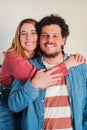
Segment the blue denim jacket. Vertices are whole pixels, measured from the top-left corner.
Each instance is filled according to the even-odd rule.
[[[19,81],[15,80],[12,87],[11,93],[10,93],[8,102],[10,109],[16,112],[23,110],[23,119],[22,126],[23,130],[43,130],[44,128],[44,117],[45,99],[46,89],[44,90],[39,90],[33,87],[30,82],[29,80],[24,84]],[[66,77],[68,93],[69,93],[70,104],[72,113],[72,118],[73,130],[87,130],[87,67],[86,63],[81,65],[77,67],[73,67],[70,69],[69,70],[69,75],[67,76]],[[42,63],[42,58],[38,58],[34,60],[31,60],[31,63],[35,65],[38,69],[44,68],[44,66]],[[65,60],[69,57],[65,56],[64,59]]]
[[[8,106],[8,99],[10,91],[10,88],[7,87],[0,84],[0,130],[21,130],[21,124],[22,116],[22,112],[18,113],[15,113],[10,110]]]
[[[10,90],[11,89],[6,88],[8,87],[2,86],[0,83],[0,130],[15,130],[14,121],[13,112],[9,109],[8,104],[8,97]]]

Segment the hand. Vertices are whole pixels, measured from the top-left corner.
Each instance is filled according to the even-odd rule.
[[[56,85],[58,82],[59,81],[61,80],[61,76],[64,75],[62,73],[56,74],[51,74],[58,69],[60,68],[57,67],[46,71],[46,69],[43,69],[39,70],[31,81],[32,84],[35,88],[42,89],[46,88],[53,85]]]
[[[68,70],[69,68],[77,66],[84,63],[87,63],[87,61],[84,57],[79,54],[71,54],[68,60],[65,61],[65,63]]]
[[[78,62],[83,63],[87,63],[87,59],[85,57],[80,54],[70,54],[70,56],[74,56],[75,60]]]

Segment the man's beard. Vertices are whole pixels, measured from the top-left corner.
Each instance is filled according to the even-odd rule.
[[[49,58],[53,58],[57,57],[60,53],[61,52],[55,52],[52,54],[48,54],[43,50],[41,50],[41,54],[46,57]]]
[[[59,52],[57,51],[52,54],[47,54],[44,50],[40,49],[41,50],[41,54],[46,57],[49,58],[53,58],[57,57],[60,53],[60,50]],[[54,44],[55,45],[57,43],[51,43],[48,42],[44,43],[45,47],[48,43],[50,45]]]

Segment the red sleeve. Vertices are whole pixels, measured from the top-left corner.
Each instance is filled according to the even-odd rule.
[[[60,68],[52,74],[57,73],[63,73],[64,76],[68,75],[68,70],[64,62],[63,62],[57,66]]]
[[[22,56],[18,56],[15,54],[16,53],[12,51],[12,52],[7,53],[7,54],[4,60],[0,74],[0,83],[4,84],[2,85],[6,85],[10,86],[11,85],[14,78],[15,78],[23,82],[25,82],[28,78],[32,78],[36,72],[37,71],[36,67],[35,67],[28,62],[28,60],[25,60]],[[59,65],[58,64],[59,68],[56,72],[53,73],[60,73],[62,72],[65,77],[68,73],[68,71],[66,67],[64,62],[62,63]]]
[[[14,53],[16,52],[10,51],[12,52],[8,52],[6,56],[5,61],[4,61],[6,65],[5,66],[2,70],[8,69],[9,76],[8,78],[9,80],[9,77],[14,77],[15,78],[23,82],[25,82],[28,78],[32,78],[36,72],[37,71],[36,67],[35,67],[29,63],[29,61],[24,59],[22,56],[16,56],[18,55]],[[2,73],[2,76],[5,71],[0,72]],[[4,83],[4,78],[3,81]]]

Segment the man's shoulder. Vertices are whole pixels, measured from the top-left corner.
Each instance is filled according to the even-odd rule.
[[[80,65],[79,65],[75,67],[70,68],[69,73],[71,72],[72,73],[78,75],[78,74],[81,75],[82,74],[87,76],[87,64],[82,64]]]
[[[43,68],[42,65],[43,65],[42,62],[42,57],[36,57],[38,58],[34,58],[30,60],[30,63],[37,67],[39,69]]]
[[[81,64],[80,67],[81,68],[83,72],[87,74],[87,64]]]
[[[87,64],[83,64],[76,66],[76,68],[83,69],[87,69]]]
[[[40,57],[33,58],[28,61],[32,62],[41,62],[41,57],[39,56]]]

